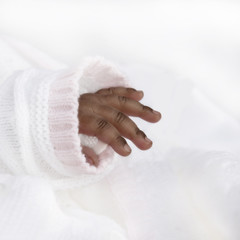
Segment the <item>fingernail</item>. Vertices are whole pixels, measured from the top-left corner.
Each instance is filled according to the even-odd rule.
[[[153,143],[152,142],[148,137],[145,137],[145,141],[149,143]]]
[[[160,113],[160,112],[153,110],[153,113],[157,115],[161,114]]]
[[[125,144],[124,146],[124,150],[127,152],[131,152],[131,149],[128,144]]]
[[[140,90],[136,92],[140,93],[140,94],[142,97],[144,93],[143,92],[143,91]]]

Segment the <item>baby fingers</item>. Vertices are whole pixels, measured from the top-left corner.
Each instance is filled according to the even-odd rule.
[[[134,121],[129,118],[128,116],[114,108],[103,105],[99,105],[94,108],[94,112],[98,115],[102,117],[113,126],[115,127],[122,136],[127,138],[131,140],[137,147],[143,150],[149,149],[153,143],[146,137],[145,133],[140,130],[134,122]]]
[[[127,156],[131,153],[131,149],[124,138],[121,135],[117,129],[109,122],[105,119],[99,116],[95,115],[81,115],[80,120],[79,132],[83,133],[84,134],[92,136],[96,136],[98,138],[102,141],[108,144],[119,154],[123,156]]]
[[[101,104],[115,108],[124,113],[127,115],[132,116],[139,117],[145,120],[153,123],[158,121],[161,119],[161,115],[159,112],[155,111],[151,108],[142,104],[139,102],[132,99],[130,99],[124,96],[109,95],[105,95],[100,98]]]
[[[96,92],[97,94],[104,95],[110,95],[123,96],[132,99],[136,101],[140,101],[143,97],[143,91],[139,91],[133,88],[117,87],[110,87],[112,88],[108,88],[102,89]]]
[[[79,110],[78,114],[79,122],[79,132],[88,135],[95,136],[112,147],[116,152],[123,156],[126,156],[130,154],[131,150],[125,139],[126,138],[130,140],[139,148],[143,150],[149,149],[152,145],[152,141],[147,138],[144,132],[140,130],[133,120],[131,120],[129,116],[139,117],[145,120],[153,123],[159,121],[161,117],[160,113],[140,103],[139,101],[143,96],[143,92],[131,88],[117,87],[115,88],[102,89],[95,93],[89,93],[81,95],[79,99]]]

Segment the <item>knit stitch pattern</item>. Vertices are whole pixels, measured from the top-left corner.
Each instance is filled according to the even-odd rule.
[[[16,72],[6,79],[5,83],[0,87],[0,109],[1,113],[0,120],[0,143],[2,147],[0,155],[1,172],[15,174],[27,174],[44,177],[56,188],[69,188],[77,186],[83,186],[92,182],[98,181],[111,171],[114,167],[117,160],[117,157],[111,148],[93,136],[88,136],[78,133],[79,126],[78,117],[78,100],[80,95],[87,92],[94,92],[99,89],[114,86],[127,86],[126,79],[116,66],[100,57],[86,59],[79,67],[55,71],[31,68]],[[91,147],[99,156],[99,164],[97,167],[89,164],[81,151],[83,145]]]

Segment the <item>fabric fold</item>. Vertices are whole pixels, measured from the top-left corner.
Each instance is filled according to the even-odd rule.
[[[13,140],[9,138],[6,140],[11,149],[15,142],[19,145],[15,148],[21,153],[15,155],[14,159],[9,160],[15,162],[19,169],[18,173],[26,173],[47,178],[58,188],[81,186],[97,181],[107,174],[114,168],[117,157],[111,148],[93,136],[88,136],[78,133],[79,126],[78,115],[78,110],[79,106],[78,101],[80,95],[87,92],[94,92],[102,88],[106,88],[114,86],[127,86],[126,78],[115,65],[100,57],[86,59],[78,67],[62,69],[58,71],[54,71],[32,68],[16,72],[8,79],[2,92],[0,93],[1,103],[3,103],[4,96],[6,105],[0,104],[2,112],[8,106],[11,110],[11,116],[7,116],[13,119],[15,125],[9,126],[14,132]],[[84,145],[90,147],[99,154],[99,164],[97,167],[88,163],[80,148]],[[0,128],[1,136],[7,137],[5,131],[4,123]],[[13,173],[6,162],[7,157],[0,158],[8,170]],[[2,121],[8,121],[7,117],[1,116]],[[13,97],[11,102],[6,99]]]

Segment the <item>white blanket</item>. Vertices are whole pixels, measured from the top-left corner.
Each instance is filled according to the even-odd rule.
[[[132,82],[132,85],[145,90],[146,97],[145,101],[153,105],[163,113],[163,119],[159,124],[153,125],[146,124],[137,120],[153,140],[154,144],[153,148],[146,152],[141,152],[135,148],[131,157],[121,159],[109,175],[103,179],[81,188],[58,190],[54,190],[46,179],[29,175],[17,176],[6,174],[1,174],[0,203],[0,233],[1,239],[117,239],[143,240],[149,239],[158,240],[163,239],[194,240],[223,239],[237,240],[240,235],[239,229],[240,217],[240,172],[239,151],[240,129],[239,122],[224,112],[198,89],[195,85],[163,69],[139,64],[127,64],[124,68]],[[17,69],[24,69],[30,66],[36,66],[36,61],[22,60],[26,54],[13,55],[21,58],[21,64],[8,70],[8,74]],[[2,68],[9,68],[12,62],[2,61]],[[30,50],[33,58],[40,60],[39,53]],[[53,61],[44,56],[41,60],[42,64]],[[23,50],[22,45],[15,42],[15,47]]]

